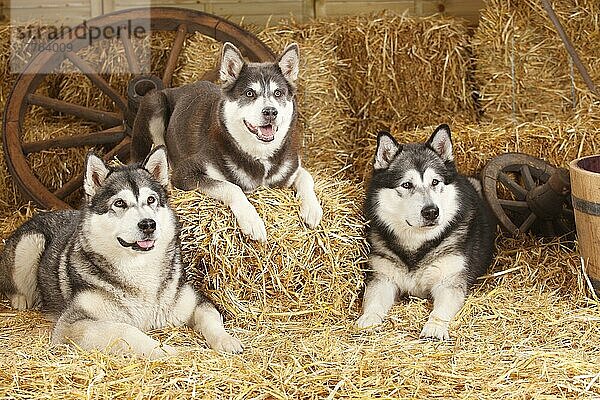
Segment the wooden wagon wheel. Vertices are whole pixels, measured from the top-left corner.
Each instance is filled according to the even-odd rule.
[[[88,38],[81,38],[64,36],[53,41],[53,49],[66,49],[62,52],[40,52],[31,59],[16,81],[6,104],[3,123],[3,140],[6,162],[18,188],[29,198],[46,208],[62,209],[71,207],[63,200],[82,186],[83,173],[72,177],[53,192],[39,180],[28,160],[26,155],[51,149],[102,145],[106,151],[103,157],[107,160],[115,156],[125,160],[128,156],[130,140],[129,131],[141,96],[154,87],[169,87],[187,35],[198,32],[221,42],[231,41],[252,61],[274,60],[273,52],[255,36],[236,25],[216,16],[196,11],[165,7],[124,10],[101,16],[88,21],[87,26],[116,29],[144,24],[153,32],[160,31],[175,32],[174,39],[161,76],[143,76],[130,38],[124,28],[117,38],[123,48],[132,77],[127,88],[127,99],[87,62],[77,55],[78,51],[91,45]],[[82,73],[114,104],[114,110],[99,110],[35,92],[46,77],[45,72],[59,67],[64,60],[68,60]],[[84,122],[89,122],[98,125],[98,131],[75,136],[57,137],[47,140],[23,143],[24,118],[30,106],[38,106],[59,114],[73,116]],[[210,71],[202,78],[210,80],[216,79],[216,71]]]
[[[545,236],[555,236],[571,233],[575,230],[573,210],[570,199],[570,185],[568,169],[554,167],[542,160],[525,154],[515,153],[507,153],[494,158],[483,168],[481,177],[482,181],[484,196],[502,227],[511,234],[517,235],[528,231]]]

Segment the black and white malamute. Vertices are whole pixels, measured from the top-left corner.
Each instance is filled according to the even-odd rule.
[[[366,216],[370,223],[368,239],[371,249],[369,257],[369,272],[363,300],[363,311],[356,324],[361,328],[380,324],[400,294],[433,299],[433,309],[421,333],[423,338],[449,339],[448,324],[463,305],[470,285],[487,270],[492,261],[495,231],[495,222],[481,196],[481,186],[478,181],[458,174],[454,163],[450,130],[447,125],[440,125],[425,144],[400,144],[385,131],[379,134],[372,178],[369,185],[365,207]]]
[[[212,82],[202,81],[180,87],[151,92],[144,96],[134,123],[131,152],[134,160],[142,160],[149,152],[152,146],[166,144],[172,171],[172,185],[184,190],[198,190],[230,207],[242,232],[255,240],[266,241],[267,235],[264,223],[244,194],[261,186],[276,187],[294,187],[301,202],[300,215],[309,227],[318,226],[322,216],[322,210],[313,188],[314,184],[311,176],[301,165],[299,153],[301,139],[298,132],[295,93],[295,83],[299,70],[299,47],[295,44],[289,45],[276,62],[247,63],[237,48],[230,43],[225,43],[222,53],[220,70],[221,88]]]
[[[202,334],[213,349],[229,352],[242,352],[242,344],[225,331],[220,314],[211,302],[187,283],[180,252],[178,221],[168,202],[166,188],[168,184],[167,156],[164,147],[157,147],[143,164],[119,167],[107,167],[101,159],[91,154],[86,159],[84,186],[86,202],[81,210],[42,213],[24,224],[7,240],[0,258],[0,288],[16,309],[41,309],[57,320],[52,336],[53,345],[71,341],[85,349],[107,349],[114,352],[128,351],[153,358],[176,353],[176,349],[151,338],[143,331],[174,325],[189,325]]]

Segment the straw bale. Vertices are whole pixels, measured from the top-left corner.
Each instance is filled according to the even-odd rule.
[[[0,105],[3,109],[13,83],[14,78],[9,67],[11,50],[10,38],[11,34],[11,26],[8,24],[2,24],[0,27],[0,96]]]
[[[346,316],[357,300],[362,281],[361,265],[365,262],[366,251],[360,207],[363,191],[344,181],[316,177],[316,191],[324,210],[324,216],[320,226],[315,230],[305,227],[299,215],[299,203],[291,189],[261,189],[249,197],[267,226],[268,242],[264,245],[250,241],[240,233],[230,210],[218,202],[192,192],[176,192],[172,201],[183,223],[181,242],[193,277],[230,315],[261,319],[307,317],[315,319]]]
[[[339,89],[352,108],[353,116],[366,122],[373,123],[393,119],[399,121],[405,130],[430,123],[432,117],[450,116],[459,121],[475,122],[475,113],[470,76],[469,38],[466,25],[463,20],[436,16],[423,18],[413,18],[388,12],[366,16],[350,16],[339,20],[340,32],[338,52],[339,59],[345,60],[345,68],[340,69]]]
[[[597,109],[596,102],[571,60],[553,25],[539,0],[508,1],[496,0],[486,0],[478,28],[473,38],[473,50],[477,65],[475,73],[482,110],[487,119],[513,120],[517,122],[570,117],[579,113],[584,113],[591,108]],[[579,55],[596,85],[600,84],[600,23],[597,17],[600,12],[600,4],[593,0],[552,1],[553,7]]]
[[[174,73],[173,80],[173,86],[179,86],[200,80],[206,72],[217,70],[220,63],[220,56],[222,45],[223,44],[207,36],[197,32],[186,39],[182,52],[179,57],[177,66]]]

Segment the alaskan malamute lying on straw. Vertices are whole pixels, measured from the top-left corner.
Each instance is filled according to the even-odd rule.
[[[86,204],[81,210],[42,213],[21,226],[7,241],[0,260],[0,287],[16,309],[39,308],[58,318],[52,336],[52,343],[73,342],[85,349],[108,349],[114,352],[130,349],[135,353],[153,358],[176,353],[175,349],[150,338],[142,331],[173,325],[189,325],[202,334],[213,349],[230,352],[242,352],[242,344],[224,330],[221,316],[210,301],[186,282],[179,246],[179,224],[168,203],[166,189],[168,179],[166,150],[160,147],[151,153],[142,165],[108,168],[99,157],[90,154],[86,159],[84,185]]]
[[[359,328],[381,323],[398,296],[408,294],[413,296],[433,298],[433,310],[421,333],[421,337],[449,340],[448,327],[450,321],[462,307],[469,287],[477,277],[484,273],[492,261],[495,223],[481,195],[481,187],[478,181],[459,175],[454,164],[450,131],[448,125],[440,125],[426,143],[400,145],[386,131],[379,134],[374,166],[374,170],[367,194],[365,214],[369,221],[368,240],[371,247],[369,258],[370,275],[366,287],[363,302],[363,313],[357,322]]]

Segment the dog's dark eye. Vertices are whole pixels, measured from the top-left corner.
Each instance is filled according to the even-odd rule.
[[[118,208],[127,208],[127,205],[124,200],[120,199],[118,199],[113,203],[113,207],[114,206]]]
[[[433,186],[437,186],[440,182],[439,180],[435,179],[433,179],[431,185]]]
[[[282,96],[282,91],[280,89],[276,89],[273,93],[275,97],[279,97]]]
[[[156,201],[155,197],[153,196],[149,196],[147,200],[147,204],[150,205],[154,204]]]
[[[246,96],[250,98],[254,97],[255,95],[255,94],[254,90],[250,89],[248,89],[245,93]]]
[[[402,183],[401,186],[406,189],[411,189],[413,188],[413,184],[410,182],[404,182],[406,183]]]

